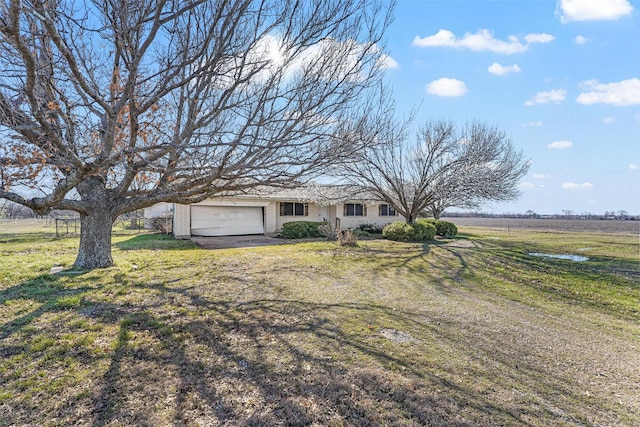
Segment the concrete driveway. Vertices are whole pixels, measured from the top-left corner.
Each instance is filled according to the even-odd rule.
[[[288,241],[265,235],[242,235],[240,236],[227,236],[205,237],[194,236],[190,239],[203,249],[217,249],[234,248],[253,247],[275,245],[287,243]]]

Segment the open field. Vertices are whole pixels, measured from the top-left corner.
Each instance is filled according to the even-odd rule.
[[[430,425],[457,426],[640,426],[640,254],[637,234],[580,233],[461,227],[461,237],[425,245],[369,240],[347,249],[322,241],[253,248],[202,250],[187,241],[123,231],[114,234],[115,268],[49,275],[53,264],[72,265],[78,242],[77,237],[52,238],[51,229],[32,222],[23,230],[3,222],[0,229],[0,426],[21,425],[150,425],[226,425],[407,426]],[[534,256],[530,253],[580,254],[590,258],[585,263]]]
[[[551,219],[502,218],[464,218],[453,217],[449,218],[442,218],[459,226],[483,227],[503,229],[550,231],[591,232],[596,232],[610,234],[632,234],[640,237],[640,221],[602,220]]]

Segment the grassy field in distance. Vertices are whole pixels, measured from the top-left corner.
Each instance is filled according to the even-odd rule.
[[[319,241],[253,248],[201,250],[190,242],[118,228],[113,236],[115,268],[49,275],[54,263],[71,268],[79,240],[74,236],[56,238],[50,225],[0,222],[0,425],[380,425],[631,426],[640,425],[640,258],[638,236],[631,233],[555,232],[460,226],[460,238],[417,244],[364,239],[356,248],[341,248],[334,242]],[[585,255],[585,262],[539,257],[533,253]]]

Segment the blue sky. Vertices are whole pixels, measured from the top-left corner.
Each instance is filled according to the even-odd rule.
[[[461,124],[470,120],[478,120],[501,127],[532,163],[520,186],[523,195],[518,201],[506,204],[486,204],[482,210],[489,212],[525,212],[529,209],[541,214],[561,213],[565,210],[596,213],[624,210],[632,214],[640,214],[640,1],[616,0],[398,0],[395,19],[387,34],[387,49],[392,67],[387,71],[400,114],[418,106],[417,123],[443,118]]]

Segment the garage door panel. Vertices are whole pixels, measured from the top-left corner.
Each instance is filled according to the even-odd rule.
[[[234,235],[257,234],[264,234],[264,229],[263,212],[261,207],[216,206],[191,206],[191,234],[198,236],[215,236]]]

